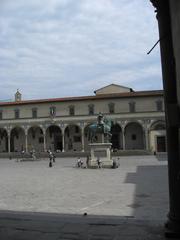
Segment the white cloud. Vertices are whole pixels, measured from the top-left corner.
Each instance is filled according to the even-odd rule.
[[[23,89],[23,94],[29,98],[59,97],[66,95],[79,95],[91,94],[96,86],[100,87],[108,83],[114,82],[118,84],[133,85],[147,79],[151,76],[156,79],[150,84],[141,84],[138,88],[146,87],[149,89],[161,86],[161,78],[159,58],[159,52],[157,47],[149,57],[146,53],[158,38],[156,21],[151,4],[142,0],[50,0],[33,0],[29,1],[19,0],[14,1],[10,0],[5,0],[1,3],[0,18],[0,73],[1,87],[5,89],[7,85],[10,91],[14,91],[18,87]],[[50,91],[52,84],[57,86],[54,90]],[[72,88],[72,84],[66,84],[69,81],[74,84]],[[27,83],[27,78],[32,84]],[[6,97],[7,92],[2,96]],[[82,86],[86,87],[83,91]],[[43,91],[40,89],[43,85]]]

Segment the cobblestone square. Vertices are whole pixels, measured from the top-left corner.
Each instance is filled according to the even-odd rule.
[[[0,159],[0,181],[1,183],[0,210],[26,211],[35,212],[43,212],[77,214],[84,214],[85,212],[89,215],[104,215],[119,216],[137,219],[161,220],[166,218],[168,207],[167,161],[163,158],[158,160],[155,156],[132,156],[130,157],[120,157],[120,167],[116,169],[80,169],[75,167],[76,163],[76,158],[57,158],[55,163],[52,168],[49,168],[47,159],[39,161],[21,161],[5,159]]]

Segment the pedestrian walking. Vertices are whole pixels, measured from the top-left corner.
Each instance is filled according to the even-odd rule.
[[[56,159],[55,153],[52,153],[52,159],[54,163],[55,161],[55,157]]]
[[[21,154],[22,160],[24,160],[25,151],[23,150],[22,149]]]
[[[49,163],[49,167],[52,167],[52,161],[50,159]]]
[[[49,156],[49,167],[52,167],[53,155],[54,154],[50,151],[52,150],[48,150]]]

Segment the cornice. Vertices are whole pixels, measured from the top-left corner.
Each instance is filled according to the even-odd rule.
[[[165,11],[166,7],[169,7],[169,0],[150,0],[150,1],[154,7],[155,9],[155,13],[156,11],[158,16],[160,13]]]
[[[157,8],[159,7],[161,0],[150,0],[154,7]]]
[[[157,20],[159,15],[160,9],[160,0],[150,0],[150,1],[155,9],[155,13],[157,13],[156,16]]]

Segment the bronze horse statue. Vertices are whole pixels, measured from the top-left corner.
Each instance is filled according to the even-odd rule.
[[[105,137],[108,137],[109,141],[112,135],[111,132],[112,122],[111,120],[105,117],[100,113],[97,118],[97,123],[94,123],[89,126],[89,139],[91,142],[92,143],[94,142],[96,134],[104,134]]]

